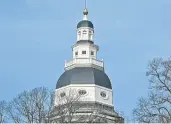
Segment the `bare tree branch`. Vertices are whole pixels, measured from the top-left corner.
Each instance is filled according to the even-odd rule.
[[[147,75],[149,77],[150,85],[149,95],[148,98],[142,100],[142,99],[139,100],[137,108],[133,110],[134,119],[139,122],[143,122],[152,123],[152,122],[159,123],[167,123],[171,122],[171,61],[169,60],[164,60],[160,58],[161,59],[153,59],[149,64]]]
[[[7,118],[6,113],[6,102],[4,101],[0,101],[0,123],[5,123]]]
[[[53,105],[52,103],[54,98],[53,97],[52,92],[47,89],[43,87],[39,87],[41,88],[36,88],[30,91],[25,91],[21,93],[10,102],[7,108],[8,115],[13,122],[18,123],[41,123],[45,122],[49,120],[49,114],[51,110]]]

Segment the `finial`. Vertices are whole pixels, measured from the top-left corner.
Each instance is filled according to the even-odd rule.
[[[83,12],[84,15],[88,15],[88,9],[86,7]]]
[[[87,0],[85,0],[85,8],[83,12],[84,16],[83,20],[88,20],[87,16],[88,14],[87,4]]]

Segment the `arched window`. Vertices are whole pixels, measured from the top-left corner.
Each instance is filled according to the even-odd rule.
[[[79,30],[78,35],[81,35],[81,31],[80,32]]]
[[[85,30],[84,29],[83,34],[87,34],[87,31]]]
[[[87,32],[85,29],[83,32],[83,38],[86,38]]]
[[[82,38],[81,37],[81,31],[79,31],[78,34],[78,39]]]
[[[93,40],[93,35],[92,31],[89,31],[89,39]]]

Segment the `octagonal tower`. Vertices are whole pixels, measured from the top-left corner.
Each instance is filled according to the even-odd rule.
[[[99,48],[94,42],[94,27],[92,22],[88,20],[88,10],[85,8],[83,12],[84,16],[82,21],[79,22],[77,26],[77,40],[76,44],[72,46],[72,52],[73,59],[70,61],[65,61],[65,68],[64,66],[65,71],[60,77],[57,82],[56,86],[55,97],[54,109],[52,113],[51,122],[89,122],[88,116],[93,115],[93,122],[123,122],[123,118],[118,115],[114,110],[113,99],[113,95],[112,86],[109,78],[104,70],[104,64],[103,60],[97,60],[97,53]],[[74,117],[69,117],[69,113],[63,116],[63,121],[59,113],[61,106],[65,111],[65,107],[72,102],[72,107],[75,107],[76,109],[73,114]],[[67,101],[71,99],[73,101]],[[81,120],[78,118],[82,118]]]

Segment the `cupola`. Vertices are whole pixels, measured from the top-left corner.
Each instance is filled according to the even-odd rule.
[[[78,23],[77,26],[77,41],[84,40],[86,40],[93,41],[94,35],[94,27],[92,22],[88,20],[88,10],[86,7],[83,12],[83,16],[84,14],[83,19],[83,20]]]

